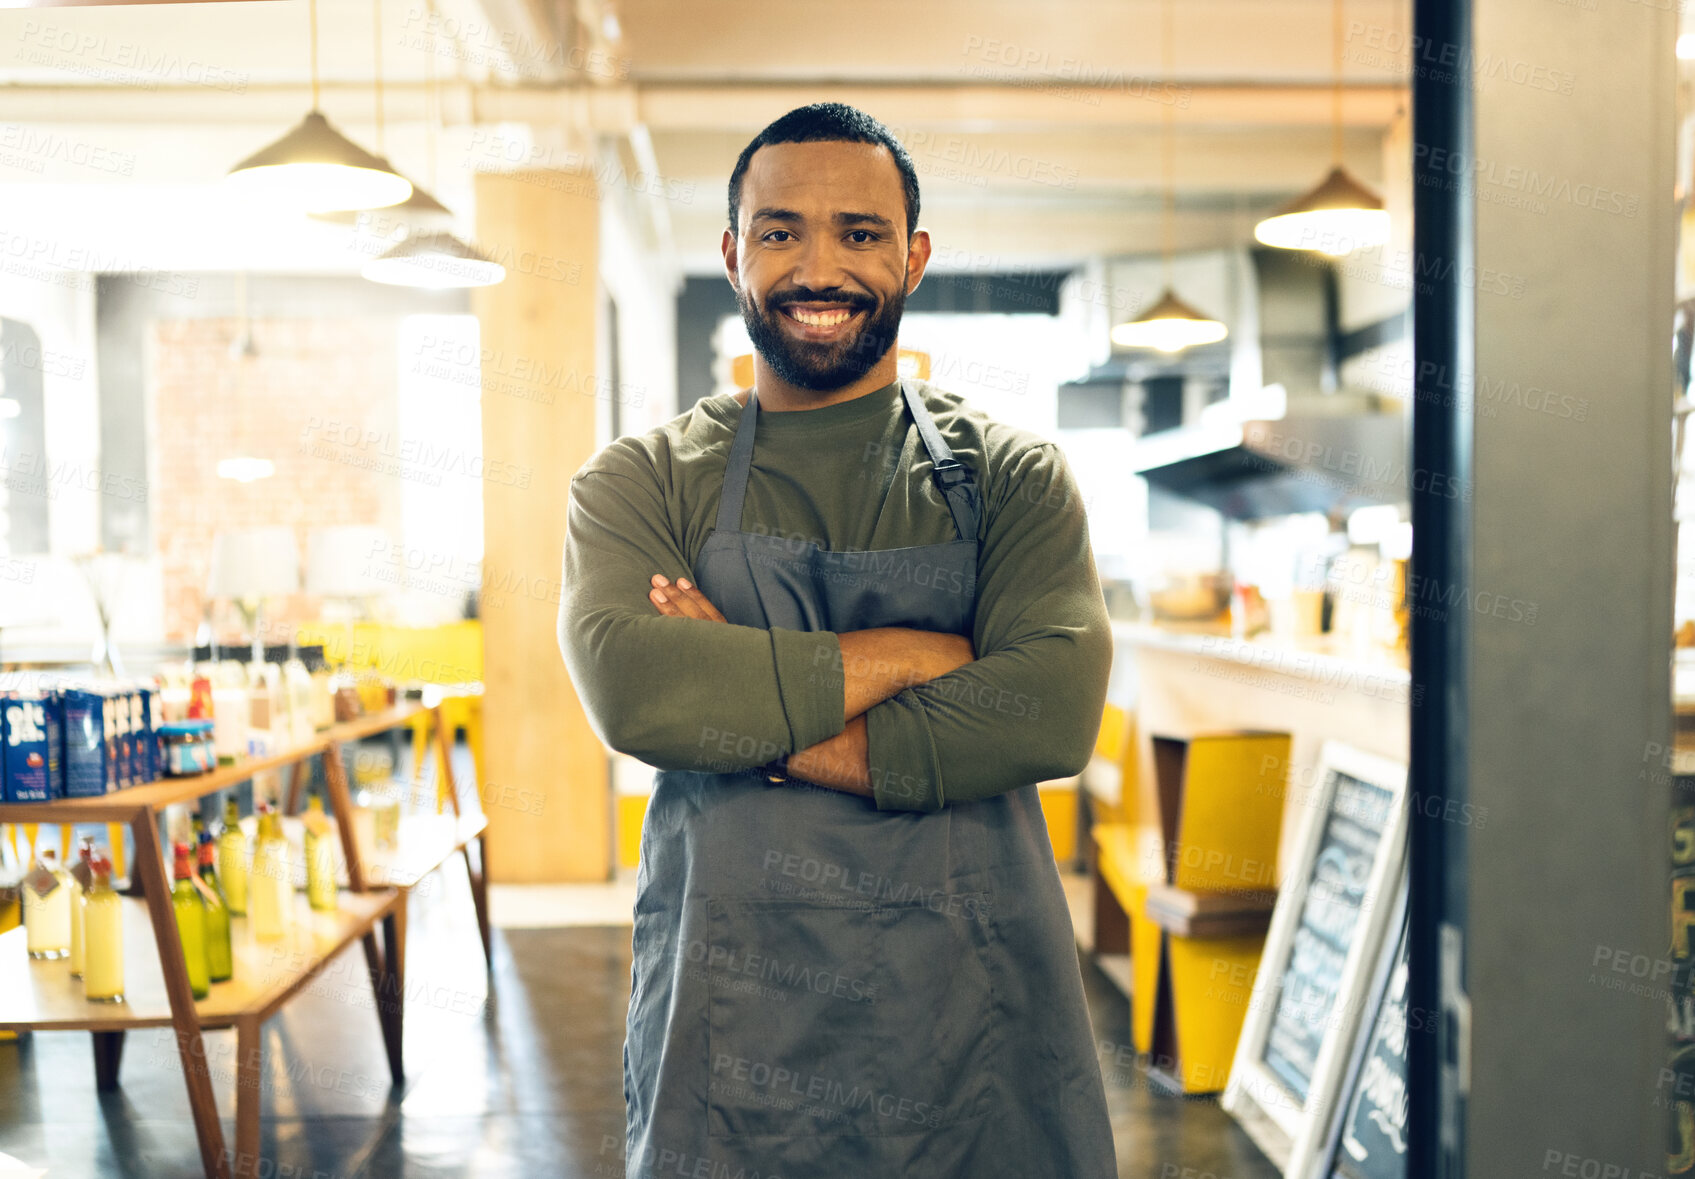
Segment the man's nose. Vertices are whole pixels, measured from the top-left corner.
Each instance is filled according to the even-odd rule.
[[[803,244],[790,279],[794,285],[813,291],[832,290],[846,285],[848,277],[840,244],[827,236],[821,239],[815,238]]]

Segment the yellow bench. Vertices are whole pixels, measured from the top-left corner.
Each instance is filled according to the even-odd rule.
[[[1151,815],[1140,814],[1132,790],[1125,791],[1126,819],[1099,823],[1093,828],[1095,952],[1131,955],[1132,1038],[1138,1052],[1153,1054],[1151,1075],[1185,1095],[1225,1089],[1275,898],[1275,867],[1289,746],[1288,734],[1228,733],[1152,739],[1156,784]]]

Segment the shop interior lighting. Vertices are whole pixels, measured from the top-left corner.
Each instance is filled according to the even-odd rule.
[[[452,216],[450,210],[431,194],[410,180],[412,192],[405,200],[393,205],[383,206],[382,222],[410,227],[422,223],[443,223]],[[399,174],[385,155],[385,118],[383,94],[381,0],[373,0],[373,90],[375,121],[375,157],[385,170]],[[310,214],[314,219],[338,224],[359,225],[372,221],[366,207]]]
[[[330,125],[319,109],[316,0],[309,0],[311,61],[311,108],[299,125],[282,138],[238,163],[227,175],[226,182],[245,198],[285,206],[309,213],[385,207],[405,201],[412,195],[412,184],[378,157],[364,150]]]
[[[385,253],[365,263],[361,272],[366,279],[384,284],[430,290],[438,290],[487,286],[503,281],[506,269],[472,245],[465,242],[443,228],[410,233]],[[436,158],[435,141],[440,114],[434,66],[435,56],[433,43],[429,52],[426,85],[427,102],[431,108],[427,123],[427,139],[430,177],[435,180]]]
[[[1361,248],[1383,245],[1389,240],[1390,220],[1381,197],[1348,173],[1343,163],[1342,78],[1343,32],[1343,0],[1333,0],[1332,169],[1318,185],[1257,224],[1255,231],[1257,241],[1276,248],[1307,250],[1340,257]]]
[[[1135,319],[1112,328],[1111,339],[1118,346],[1132,348],[1152,348],[1165,353],[1175,353],[1192,346],[1213,343],[1224,339],[1228,333],[1225,324],[1211,318],[1178,297],[1174,291],[1172,273],[1174,249],[1175,183],[1175,137],[1173,104],[1168,102],[1163,109],[1162,150],[1164,197],[1162,224],[1162,261],[1164,280],[1162,293],[1150,308]],[[1162,7],[1162,43],[1163,71],[1169,85],[1174,72],[1173,25],[1172,0],[1164,0]]]
[[[247,456],[219,460],[216,467],[218,477],[232,480],[244,484],[270,477],[275,473],[274,463],[270,460]]]
[[[369,280],[386,284],[426,289],[448,289],[485,286],[499,283],[505,278],[505,267],[449,233],[437,231],[408,237],[381,256],[366,263],[362,270],[363,276]]]

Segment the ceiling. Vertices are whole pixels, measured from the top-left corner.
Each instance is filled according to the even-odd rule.
[[[1173,69],[1165,79],[1160,56],[1161,5],[1140,0],[787,0],[380,0],[383,127],[375,125],[373,2],[318,0],[320,105],[332,121],[367,148],[378,149],[456,211],[468,211],[477,170],[571,166],[598,149],[601,177],[646,211],[652,246],[688,271],[715,267],[727,176],[740,147],[768,120],[800,103],[832,98],[860,106],[887,122],[914,155],[940,266],[1044,265],[1159,248],[1162,134],[1168,116],[1176,142],[1177,248],[1207,248],[1247,241],[1257,216],[1318,180],[1332,159],[1331,4],[1325,0],[1183,0],[1174,4]],[[0,200],[9,211],[0,247],[17,257],[20,234],[43,260],[92,256],[117,268],[355,270],[369,249],[343,228],[277,223],[231,203],[218,182],[229,166],[290,128],[310,105],[308,5],[298,0],[0,10]],[[1400,0],[1349,0],[1344,14],[1342,144],[1347,164],[1368,181],[1380,181],[1382,136],[1404,102],[1406,7]]]

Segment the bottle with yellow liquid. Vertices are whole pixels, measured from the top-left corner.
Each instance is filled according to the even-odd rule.
[[[180,842],[174,845],[175,858],[172,903],[193,997],[197,1000],[207,997],[209,990],[204,904],[192,880],[191,857],[188,845]]]
[[[91,862],[93,851],[92,842],[85,838],[78,849],[78,864],[67,873],[71,878],[69,903],[71,910],[70,974],[80,979],[84,973],[85,954],[84,925],[84,904],[85,884],[92,884]]]
[[[27,951],[31,959],[57,959],[69,956],[71,936],[70,878],[59,865],[54,850],[47,849],[40,852],[35,865],[23,881],[23,904]]]
[[[283,937],[292,901],[292,882],[287,845],[281,830],[280,817],[261,803],[258,829],[249,881],[249,918],[255,940],[274,941]]]
[[[200,891],[205,911],[206,951],[209,981],[213,983],[227,981],[233,974],[230,919],[229,911],[219,890],[215,862],[215,850],[210,832],[202,831],[199,838],[199,873],[195,881]]]
[[[226,800],[223,831],[218,841],[218,870],[222,894],[230,914],[239,916],[246,915],[248,904],[249,852],[247,839],[241,827],[237,800],[232,796]]]
[[[314,911],[335,911],[337,907],[337,891],[334,861],[334,848],[329,820],[323,809],[321,796],[314,794],[309,796],[307,813],[303,817],[308,903]]]
[[[111,882],[112,863],[102,852],[95,854],[91,862],[92,882],[84,897],[84,990],[87,1001],[112,1003],[124,1001],[122,903]]]

